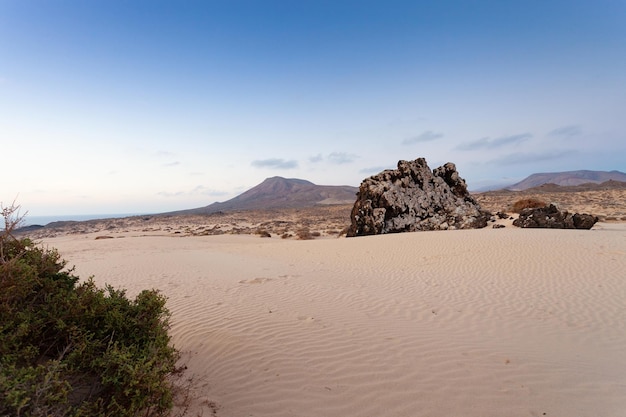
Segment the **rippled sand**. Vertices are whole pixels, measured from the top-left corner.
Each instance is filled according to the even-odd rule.
[[[145,288],[158,288],[169,297],[168,305],[173,314],[171,334],[195,379],[193,409],[210,416],[206,403],[217,403],[217,416],[335,416],[339,417],[388,416],[622,416],[626,407],[626,223],[600,223],[592,230],[527,230],[514,228],[396,234],[372,237],[306,240],[264,238],[254,235],[191,236],[148,234],[133,230],[96,240],[102,232],[48,237],[43,242],[57,248],[83,278],[94,274],[97,283],[125,287],[131,295]]]

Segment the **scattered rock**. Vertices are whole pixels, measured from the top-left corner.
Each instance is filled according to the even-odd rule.
[[[387,170],[366,179],[361,184],[351,214],[351,225],[347,233],[348,237],[367,235],[416,231],[465,229],[486,227],[491,217],[490,213],[481,209],[480,205],[469,193],[465,182],[459,175],[453,163],[448,163],[431,171],[423,157],[412,161],[399,161],[397,170]]]
[[[509,218],[509,215],[507,213],[501,212],[500,211],[496,213],[496,216],[501,219],[505,219]]]
[[[502,228],[504,228],[507,227],[503,224],[495,224],[491,227],[495,229]]]
[[[525,228],[544,228],[567,229],[591,229],[598,220],[598,217],[588,214],[580,214],[578,213],[572,214],[565,210],[561,211],[554,204],[550,204],[549,206],[537,208],[529,208],[522,210],[518,218],[512,222],[514,226]]]
[[[99,235],[101,236],[97,236],[96,235],[95,240],[110,239],[113,239],[113,236],[105,235]]]

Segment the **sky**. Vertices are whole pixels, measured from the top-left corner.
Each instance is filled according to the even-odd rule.
[[[493,184],[510,185],[533,173],[584,169],[626,172],[626,0],[435,1],[249,0],[212,1],[42,0],[0,0],[0,200],[6,208],[14,200],[32,215],[128,213],[153,213],[199,207],[232,198],[272,176],[306,179],[320,185],[358,185],[366,177],[396,166],[398,161],[425,157],[432,169],[451,161],[472,190]]]

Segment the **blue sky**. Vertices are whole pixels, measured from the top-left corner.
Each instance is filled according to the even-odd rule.
[[[306,179],[322,185],[359,185],[363,178],[396,165],[398,160],[425,157],[432,169],[451,160],[472,189],[494,183],[511,184],[533,173],[582,169],[626,171],[626,1],[573,1],[240,1],[0,0],[0,137],[3,174],[0,179],[0,200],[6,205],[15,199],[33,215],[108,213],[150,213],[203,206],[234,197],[271,176]]]

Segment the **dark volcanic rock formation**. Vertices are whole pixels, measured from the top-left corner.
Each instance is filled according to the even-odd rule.
[[[361,183],[351,215],[351,225],[347,234],[351,237],[356,236],[415,231],[457,229],[484,228],[492,214],[482,210],[480,206],[468,192],[465,181],[459,176],[454,164],[450,163],[431,171],[423,157],[412,161],[399,161],[397,170],[387,170],[366,179]]]
[[[555,205],[551,204],[549,206],[538,208],[530,208],[522,210],[518,218],[514,221],[512,225],[523,228],[544,228],[567,229],[591,229],[598,220],[598,218],[589,214],[580,214],[578,213],[572,214],[565,211],[560,211]]]

